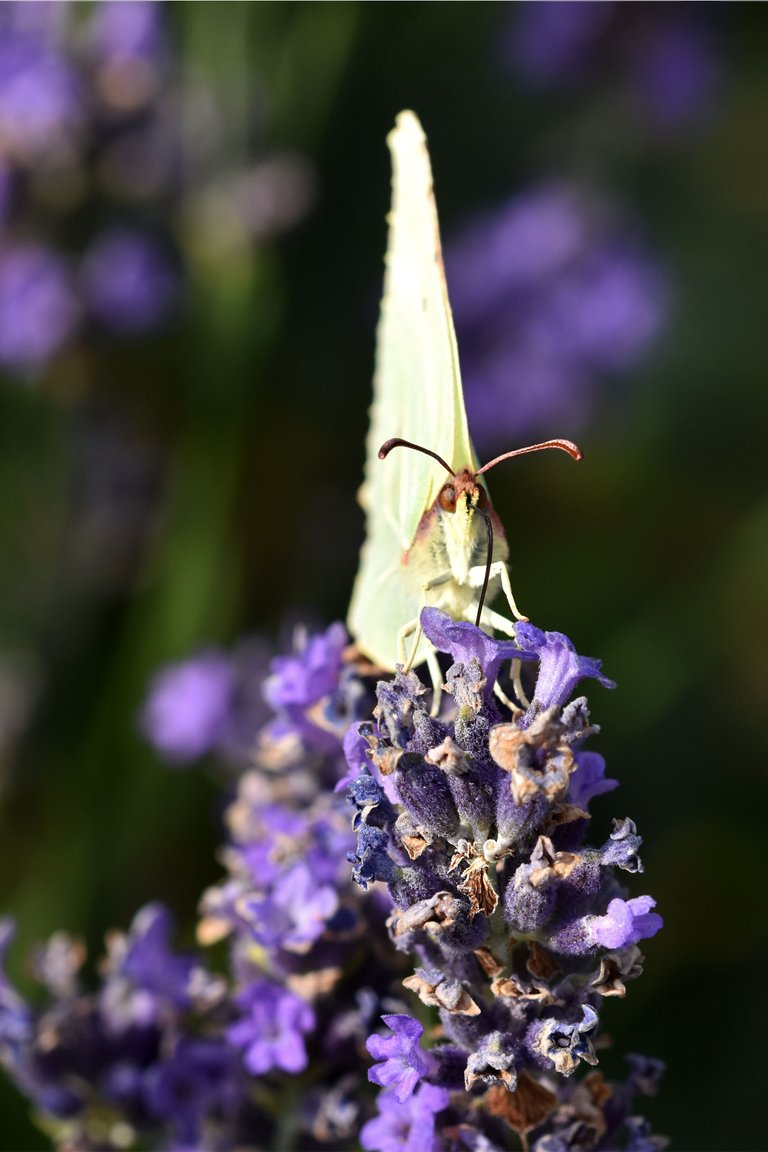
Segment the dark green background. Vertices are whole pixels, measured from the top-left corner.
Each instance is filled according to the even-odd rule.
[[[581,91],[541,96],[523,92],[495,61],[493,47],[511,12],[508,4],[200,4],[172,7],[182,77],[207,74],[225,110],[224,147],[232,165],[279,146],[304,152],[316,169],[318,198],[306,221],[280,242],[220,259],[187,241],[191,286],[183,321],[164,336],[132,346],[88,346],[56,365],[38,386],[0,382],[0,647],[27,654],[41,687],[28,735],[0,763],[1,903],[22,925],[11,968],[17,975],[23,948],[61,926],[86,936],[94,953],[109,926],[127,924],[141,902],[160,897],[175,906],[189,942],[199,892],[217,877],[218,791],[205,773],[167,773],[137,736],[135,718],[151,670],[208,642],[229,643],[246,631],[285,636],[285,620],[329,621],[345,613],[363,527],[354,496],[360,478],[390,180],[384,137],[403,106],[418,111],[429,137],[445,236],[479,207],[501,201],[545,173],[587,178],[630,205],[671,270],[675,299],[668,334],[651,362],[604,393],[581,440],[586,459],[579,468],[532,457],[496,471],[493,500],[509,531],[515,596],[537,624],[569,633],[581,651],[601,657],[620,689],[591,691],[600,747],[622,789],[597,804],[596,837],[601,840],[612,816],[632,815],[644,836],[646,873],[632,888],[655,895],[667,927],[646,946],[646,974],[603,1017],[617,1048],[661,1056],[670,1066],[662,1092],[647,1110],[674,1148],[687,1151],[764,1149],[762,1037],[766,1031],[765,811],[768,775],[764,747],[768,661],[768,497],[765,484],[768,378],[768,15],[763,5],[727,5],[719,15],[724,78],[716,115],[702,133],[659,141],[621,105],[614,73],[595,74]],[[92,579],[71,558],[79,416],[96,398],[153,444],[163,467],[153,533],[121,582]],[[0,1107],[3,1148],[45,1148],[13,1092],[3,1086]]]

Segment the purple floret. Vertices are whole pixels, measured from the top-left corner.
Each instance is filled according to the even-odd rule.
[[[86,299],[91,312],[109,331],[124,335],[140,334],[156,328],[166,320],[179,295],[179,276],[166,246],[147,234],[134,228],[122,226],[109,229],[98,236],[86,252],[83,264],[83,277]]]
[[[307,1054],[303,1036],[315,1027],[315,1015],[310,1005],[286,989],[265,980],[256,983],[238,997],[237,1004],[245,1014],[227,1029],[227,1040],[236,1047],[242,1049],[245,1067],[254,1075],[261,1075],[275,1068],[290,1073],[302,1072],[307,1065]]]
[[[387,1090],[379,1094],[377,1103],[379,1112],[375,1118],[364,1124],[360,1132],[360,1143],[365,1152],[435,1152],[435,1116],[449,1105],[450,1095],[448,1090],[423,1082],[416,1092],[403,1102],[398,1101],[395,1091]]]
[[[619,898],[611,900],[606,915],[589,918],[589,932],[594,941],[606,948],[617,949],[636,943],[642,939],[653,937],[663,927],[663,921],[660,915],[651,911],[656,902],[649,896],[641,896],[627,901]]]
[[[487,694],[491,692],[502,662],[510,659],[532,660],[537,658],[536,649],[527,651],[512,640],[497,640],[470,622],[453,620],[449,615],[435,608],[426,607],[422,611],[420,617],[421,626],[426,636],[438,650],[450,654],[455,662],[467,663],[474,658],[478,660],[487,680]]]
[[[235,685],[234,674],[230,660],[222,652],[210,651],[161,669],[153,678],[140,720],[141,729],[148,740],[170,763],[185,764],[211,751],[224,736],[230,719]]]
[[[338,750],[340,737],[318,725],[308,715],[309,708],[339,692],[343,652],[349,642],[345,626],[337,622],[321,634],[299,637],[295,652],[290,655],[275,658],[270,664],[270,674],[264,685],[265,699],[278,715],[267,730],[271,737],[277,739],[290,736],[297,737],[324,751]]]
[[[538,655],[539,671],[531,708],[520,725],[527,726],[538,712],[564,705],[581,679],[588,677],[597,679],[604,687],[614,688],[616,684],[601,672],[602,661],[578,655],[572,642],[564,634],[557,632],[545,632],[528,622],[521,622],[516,625],[516,635],[521,645]]]
[[[366,1047],[374,1059],[381,1062],[368,1070],[368,1077],[370,1081],[393,1091],[397,1100],[401,1104],[412,1095],[417,1085],[429,1072],[430,1065],[418,1042],[424,1031],[423,1026],[417,1019],[405,1014],[387,1014],[381,1018],[392,1031],[392,1036],[383,1037],[375,1034],[366,1039]]]
[[[0,137],[11,152],[24,161],[36,161],[47,151],[55,151],[66,135],[71,133],[82,118],[83,100],[76,74],[64,56],[42,36],[18,26],[9,28],[0,25]],[[19,7],[41,8],[45,5],[25,5]]]
[[[18,370],[38,370],[61,349],[75,330],[79,312],[71,275],[65,262],[56,252],[41,245],[27,245],[8,248],[0,252],[0,365]]]

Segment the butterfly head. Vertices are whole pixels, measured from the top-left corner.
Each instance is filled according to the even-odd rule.
[[[477,481],[476,473],[465,467],[460,471],[453,474],[452,478],[444,484],[438,495],[438,503],[443,512],[452,513],[460,512],[468,514],[476,508],[484,510],[488,508],[489,502],[487,492]]]
[[[435,452],[421,445],[396,437],[384,442],[378,452],[379,459],[384,460],[395,447],[405,447],[430,456],[446,470],[450,478],[441,488],[434,506],[443,514],[445,541],[451,572],[461,582],[465,582],[473,565],[479,562],[486,564],[485,578],[479,600],[477,619],[479,625],[493,558],[505,559],[507,554],[503,532],[484,488],[477,480],[480,476],[505,459],[549,448],[556,448],[564,451],[577,461],[582,458],[582,451],[569,440],[555,439],[507,452],[495,458],[476,470],[465,467],[457,471]],[[494,531],[500,548],[494,549]],[[477,557],[478,550],[482,550],[483,556]],[[497,550],[501,555],[494,557]]]

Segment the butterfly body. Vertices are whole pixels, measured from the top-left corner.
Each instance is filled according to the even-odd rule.
[[[477,588],[471,583],[473,569],[485,570],[488,539],[485,520],[477,512],[478,505],[491,517],[493,528],[493,561],[506,561],[508,549],[501,523],[491,504],[485,488],[476,482],[473,471],[465,469],[444,485],[432,506],[423,513],[412,546],[402,557],[404,575],[415,592],[419,592],[432,581],[434,585],[434,593],[429,599],[430,604],[462,619],[468,608],[477,602]],[[442,573],[446,576],[444,582],[436,583]]]

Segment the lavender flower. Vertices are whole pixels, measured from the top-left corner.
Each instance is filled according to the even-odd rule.
[[[110,331],[124,335],[139,334],[157,327],[165,321],[178,297],[180,286],[178,273],[169,257],[166,247],[146,233],[125,227],[115,227],[97,236],[85,254],[83,268],[85,295],[91,313]]]
[[[227,1038],[230,1043],[244,1050],[244,1062],[247,1069],[256,1076],[274,1068],[293,1073],[303,1070],[307,1064],[307,1054],[302,1036],[314,1027],[315,1019],[311,1007],[294,994],[266,981],[253,984],[238,998],[238,1006],[245,1014],[227,1030]]]
[[[646,896],[627,901],[619,898],[611,900],[606,915],[592,918],[589,927],[591,938],[598,944],[609,949],[619,949],[655,935],[664,923],[659,915],[650,911],[655,905],[655,901]]]
[[[60,934],[35,954],[34,971],[44,987],[43,1003],[33,1008],[0,979],[0,1056],[18,1086],[69,1142],[85,1148],[96,1125],[104,1148],[120,1147],[128,1130],[146,1146],[234,1149],[278,1142],[273,1116],[288,1091],[299,1101],[292,1147],[486,1151],[507,1147],[509,1125],[538,1150],[628,1147],[653,1152],[665,1145],[635,1113],[634,1098],[655,1091],[660,1066],[635,1056],[625,1082],[608,1085],[594,1071],[580,1080],[578,1069],[595,1065],[602,1002],[623,995],[643,965],[637,942],[661,927],[650,897],[628,897],[616,874],[640,872],[640,838],[631,820],[618,820],[600,848],[586,844],[588,800],[612,787],[601,756],[582,747],[592,728],[584,700],[567,703],[562,685],[600,672],[594,660],[580,666],[569,640],[529,627],[530,650],[488,637],[433,612],[423,621],[454,659],[440,716],[428,715],[424,688],[412,672],[380,685],[374,719],[355,724],[355,739],[343,732],[340,715],[370,714],[366,687],[351,662],[340,627],[304,640],[296,654],[273,662],[269,689],[282,721],[264,726],[227,815],[226,875],[203,896],[198,936],[202,946],[219,945],[225,973],[216,975],[199,954],[174,950],[169,911],[157,903],[141,909],[127,933],[111,933],[99,989],[88,993],[81,984],[82,947]],[[548,706],[528,720],[522,708],[506,719],[486,685],[501,658],[522,654],[542,664]],[[403,986],[439,1015],[440,1029],[420,1023],[393,992],[392,980],[404,977]],[[352,830],[333,785],[347,761],[358,765],[358,777],[347,787],[355,809]],[[360,1057],[366,1045],[375,1062],[367,1079],[382,1087],[374,1114]],[[547,678],[543,668],[553,648],[567,670]],[[323,717],[324,751],[312,730],[318,714]],[[391,1034],[375,1034],[381,1018]],[[396,780],[390,797],[381,785]]]
[[[496,640],[468,622],[452,620],[447,614],[437,609],[427,607],[422,610],[420,617],[421,626],[425,635],[438,650],[450,654],[455,663],[469,663],[473,658],[482,665],[490,693],[503,661],[512,659],[527,660],[535,659],[539,648],[531,644],[529,652],[521,648],[517,641]],[[520,631],[515,634],[522,639]]]
[[[613,4],[579,0],[564,2],[553,0],[549,3],[524,5],[517,11],[515,22],[502,42],[503,58],[522,80],[534,87],[544,87],[566,83],[582,77],[587,67],[593,47],[612,15]]]
[[[713,29],[704,22],[677,18],[661,22],[643,41],[643,48],[634,58],[632,79],[641,104],[649,120],[659,131],[673,133],[695,128],[711,119],[722,72],[722,61],[717,50]]]
[[[574,186],[545,185],[531,190],[476,218],[447,246],[446,266],[462,356],[466,395],[475,434],[488,452],[509,442],[510,437],[550,430],[555,416],[576,426],[583,424],[591,396],[600,380],[634,369],[659,340],[668,310],[668,289],[663,271],[640,243],[611,219],[611,213]]]
[[[419,1021],[405,1014],[388,1014],[381,1018],[392,1031],[391,1037],[370,1036],[366,1042],[366,1046],[371,1056],[382,1062],[369,1069],[368,1079],[382,1087],[392,1089],[399,1104],[403,1104],[412,1094],[417,1085],[429,1071],[430,1065],[419,1047],[419,1041],[424,1029]]]
[[[537,713],[555,707],[561,707],[568,699],[581,679],[588,677],[596,678],[604,687],[613,688],[616,684],[601,672],[601,661],[578,655],[571,641],[560,632],[544,632],[527,621],[522,621],[515,627],[518,642],[539,658],[539,670],[532,703],[522,724],[528,725]]]
[[[609,85],[617,83],[636,95],[636,109],[648,129],[662,133],[694,129],[707,122],[721,78],[722,64],[715,42],[713,15],[699,7],[681,17],[678,6],[659,5],[652,9],[588,0],[567,3],[555,2],[515,6],[515,16],[501,42],[501,60],[524,85],[537,90],[560,90],[594,86],[595,75],[607,76]]]
[[[40,245],[20,245],[0,250],[0,366],[18,370],[37,370],[62,348],[74,330],[78,316],[78,307],[71,275],[64,260],[54,252]]]
[[[231,662],[223,653],[213,650],[164,668],[153,679],[140,721],[143,733],[158,751],[172,763],[185,764],[211,751],[223,737],[229,721],[233,702],[234,677]]]
[[[82,95],[76,73],[55,42],[55,5],[30,5],[13,2],[4,5],[0,18],[0,137],[3,149],[14,159],[26,164],[37,162],[45,153],[56,153],[78,128],[82,115]],[[39,8],[39,20],[29,20],[23,9]]]
[[[398,1099],[396,1092],[392,1090],[381,1093],[378,1101],[379,1115],[365,1124],[360,1131],[360,1143],[367,1152],[436,1152],[443,1146],[435,1141],[435,1117],[448,1106],[450,1095],[447,1090],[424,1083],[417,1092],[403,1101]]]
[[[348,643],[346,630],[342,624],[334,624],[323,634],[312,636],[297,635],[295,654],[277,658],[272,662],[271,673],[264,686],[265,699],[279,715],[268,730],[271,739],[298,738],[323,751],[337,748],[348,726],[349,714],[340,680],[343,652]]]

